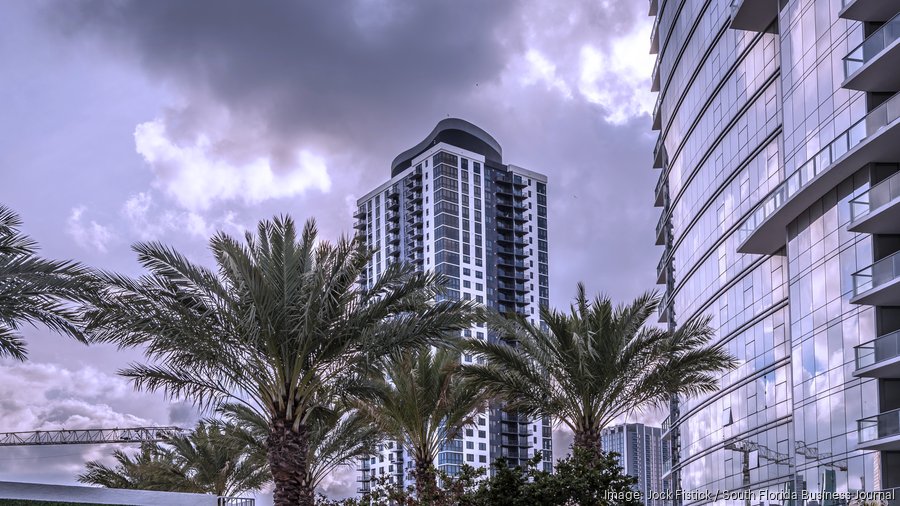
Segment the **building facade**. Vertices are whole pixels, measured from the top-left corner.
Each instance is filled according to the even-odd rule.
[[[617,459],[626,474],[639,480],[633,489],[641,493],[642,501],[646,506],[660,506],[664,505],[663,496],[663,487],[661,478],[663,461],[668,459],[668,446],[663,446],[661,439],[661,428],[647,426],[643,424],[632,423],[617,425],[605,428],[601,432],[601,443],[604,451],[618,453]]]
[[[747,504],[849,504],[848,493],[888,490],[900,486],[900,375],[898,345],[900,286],[900,126],[900,45],[900,3],[895,0],[651,0],[651,51],[658,54],[651,85],[659,94],[652,121],[659,135],[653,165],[661,170],[654,201],[661,210],[656,243],[665,247],[658,268],[658,281],[666,287],[659,320],[673,327],[702,315],[711,315],[718,343],[739,359],[740,367],[722,376],[719,391],[711,396],[672,402],[662,437],[673,451],[663,473],[675,504],[731,503],[694,492],[729,490],[751,491]]]
[[[355,226],[374,253],[362,283],[370,286],[392,262],[411,262],[421,269],[442,273],[448,280],[447,298],[473,300],[504,313],[517,313],[538,322],[540,304],[549,305],[547,203],[547,176],[504,163],[500,143],[480,128],[458,118],[443,119],[423,141],[397,156],[392,163],[390,179],[358,200]],[[550,419],[530,420],[492,405],[477,417],[477,426],[466,428],[458,439],[445,441],[438,456],[437,468],[452,475],[463,466],[486,467],[502,456],[512,467],[541,452],[546,470],[552,468],[552,444]],[[360,492],[368,491],[375,477],[387,476],[396,483],[412,484],[413,462],[402,441],[384,441],[378,446],[376,454],[360,462]],[[466,339],[497,339],[490,329],[481,324],[463,332]],[[472,363],[473,356],[463,354],[462,363]]]

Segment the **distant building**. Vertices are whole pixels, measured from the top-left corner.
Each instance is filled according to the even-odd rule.
[[[661,496],[663,489],[662,476],[662,464],[668,457],[663,453],[667,451],[662,444],[661,439],[662,430],[658,427],[645,426],[644,424],[634,423],[630,424],[621,424],[603,429],[601,433],[602,450],[617,453],[619,464],[627,475],[637,478],[638,482],[634,489],[642,494],[642,502],[648,506],[663,505],[663,500],[648,500],[651,492],[657,497]]]
[[[391,166],[391,177],[358,200],[354,228],[362,234],[374,254],[360,283],[370,288],[391,263],[402,262],[414,264],[418,270],[429,270],[443,274],[448,280],[447,298],[472,300],[507,314],[516,313],[538,323],[540,305],[549,305],[547,201],[547,176],[503,162],[501,145],[482,129],[464,120],[450,118],[442,120],[424,140],[397,156]],[[495,459],[503,457],[511,466],[520,465],[540,452],[543,470],[552,471],[552,442],[550,418],[531,419],[505,411],[495,404],[476,417],[476,426],[466,428],[457,439],[444,441],[435,465],[442,471],[454,475],[463,464],[486,469]],[[399,441],[381,441],[374,455],[360,461],[360,493],[370,490],[373,479],[386,477],[396,484],[412,485],[413,458]],[[492,340],[497,337],[482,324],[463,331],[464,338]],[[462,355],[462,364],[474,363],[472,355]]]

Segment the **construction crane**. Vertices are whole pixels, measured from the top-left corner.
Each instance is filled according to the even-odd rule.
[[[742,473],[744,490],[749,491],[750,485],[750,461],[749,457],[751,452],[756,452],[758,457],[779,464],[788,464],[791,458],[785,454],[779,453],[755,442],[741,439],[732,439],[724,445],[724,449],[738,452],[742,454]],[[750,506],[750,495],[745,496],[745,505]]]
[[[813,460],[830,460],[833,456],[833,454],[829,452],[820,452],[817,447],[808,446],[804,441],[796,441],[795,444],[796,453],[802,455],[808,459]],[[842,471],[848,471],[848,464],[846,460],[834,460],[834,461],[824,464],[827,467],[834,467]]]
[[[128,443],[162,442],[173,436],[186,434],[188,430],[173,426],[165,427],[147,427],[100,429],[55,430],[0,433],[0,446],[33,446],[85,444]]]

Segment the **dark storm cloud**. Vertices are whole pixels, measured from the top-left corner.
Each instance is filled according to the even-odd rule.
[[[499,43],[500,28],[515,6],[511,1],[452,0],[429,2],[390,2],[375,0],[320,2],[247,1],[187,2],[174,0],[109,2],[86,0],[66,3],[62,10],[55,6],[50,15],[66,32],[99,36],[101,45],[138,61],[153,76],[173,83],[192,100],[170,126],[182,134],[190,134],[204,118],[199,110],[209,101],[226,105],[231,112],[252,121],[264,121],[268,137],[285,138],[292,143],[305,139],[336,141],[343,145],[348,139],[370,137],[373,129],[390,128],[411,110],[433,112],[449,99],[494,78],[503,68],[506,53]]]

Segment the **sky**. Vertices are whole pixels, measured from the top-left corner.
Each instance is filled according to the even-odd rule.
[[[217,229],[240,235],[260,220],[287,212],[299,221],[315,218],[325,239],[352,233],[354,201],[388,178],[392,157],[421,141],[443,117],[460,117],[480,126],[501,143],[506,162],[548,174],[551,306],[567,306],[578,282],[623,302],[655,287],[655,268],[662,251],[652,243],[659,210],[652,205],[657,173],[650,168],[655,137],[649,117],[656,97],[649,91],[653,57],[648,53],[651,23],[646,2],[630,0],[427,0],[336,0],[325,2],[166,0],[6,0],[0,4],[0,91],[5,101],[0,123],[0,202],[15,209],[25,222],[24,231],[40,243],[44,257],[74,259],[95,267],[140,276],[131,244],[155,239],[174,246],[196,261],[211,263],[206,241]],[[119,351],[110,346],[85,346],[39,328],[27,328],[28,362],[0,359],[0,431],[191,424],[200,416],[190,403],[136,391],[115,371],[141,357],[139,350]],[[86,459],[108,459],[114,446],[6,447],[0,451],[0,480],[73,484]],[[324,492],[334,497],[351,496],[356,486],[354,473],[342,470],[325,483]],[[569,444],[562,432],[556,442],[558,454]]]

